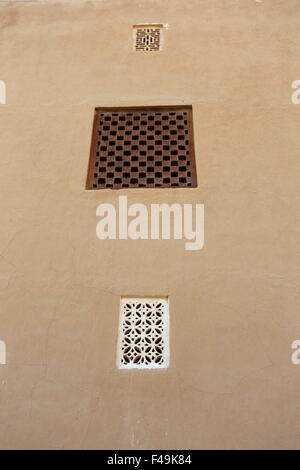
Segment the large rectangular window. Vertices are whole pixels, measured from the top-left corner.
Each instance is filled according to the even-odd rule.
[[[96,108],[95,113],[91,150],[86,189],[103,189],[110,188],[114,189],[131,188],[189,188],[197,186],[197,180],[194,150],[192,108],[191,106],[162,106],[164,107],[108,108]]]

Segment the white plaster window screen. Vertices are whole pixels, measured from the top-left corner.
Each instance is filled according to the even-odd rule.
[[[0,80],[0,104],[1,104],[5,105],[6,103],[6,83],[2,80]]]
[[[162,50],[163,30],[164,24],[149,24],[147,25],[135,25],[133,28],[133,36],[134,40],[133,43],[135,51],[148,52],[156,52]]]
[[[117,365],[119,369],[146,369],[167,368],[169,365],[169,303],[167,298],[121,298],[119,334],[117,357]]]
[[[6,363],[6,343],[4,341],[0,340],[0,365],[5,365]]]

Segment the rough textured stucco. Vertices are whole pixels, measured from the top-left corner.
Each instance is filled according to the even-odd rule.
[[[291,82],[299,78],[299,43],[300,5],[298,0],[273,0],[258,2],[251,0],[108,0],[87,2],[74,1],[0,3],[0,78],[7,84],[7,105],[0,106],[1,229],[0,234],[0,338],[7,343],[7,366],[0,366],[0,448],[88,449],[93,448],[300,448],[300,367],[291,365],[291,342],[300,337],[299,263],[299,198],[300,106],[291,105]],[[193,104],[199,188],[187,190],[84,191],[94,107],[98,106],[182,104]],[[129,202],[204,203],[206,212],[205,248],[198,252],[186,252],[182,241],[97,241],[95,207],[102,202],[116,202],[120,194],[128,195]],[[171,367],[164,371],[118,371],[115,365],[120,295],[170,296]],[[133,53],[131,25],[141,22],[169,23],[164,51],[157,54]]]

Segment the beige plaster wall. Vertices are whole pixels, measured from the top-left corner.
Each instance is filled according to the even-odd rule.
[[[299,260],[299,198],[300,106],[291,104],[291,82],[299,78],[300,1],[294,0],[123,0],[73,1],[0,2],[0,78],[7,84],[7,105],[0,105],[0,214],[0,337],[7,345],[7,366],[0,366],[0,448],[115,449],[300,448],[300,366],[291,365],[291,342],[300,338]],[[84,191],[94,107],[153,104],[193,104],[195,136],[199,188],[188,190]],[[205,249],[188,253],[180,241],[101,241],[96,238],[96,207],[102,202],[117,203],[118,196],[126,194],[131,202],[205,203]],[[166,295],[170,297],[171,365],[167,371],[118,371],[115,364],[120,295]],[[156,54],[133,53],[131,25],[141,22],[169,23],[164,51]]]

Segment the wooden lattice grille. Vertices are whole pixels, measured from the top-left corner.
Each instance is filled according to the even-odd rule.
[[[156,188],[181,188],[197,186],[197,182],[194,151],[192,113],[192,108],[188,106],[149,108],[96,108],[87,185],[87,189]]]

